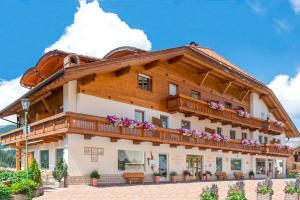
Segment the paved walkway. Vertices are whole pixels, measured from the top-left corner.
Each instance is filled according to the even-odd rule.
[[[162,184],[156,185],[131,185],[133,186],[126,185],[122,186],[100,187],[97,188],[83,185],[79,186],[71,186],[65,189],[53,190],[46,191],[44,196],[35,199],[40,200],[199,200],[199,197],[204,186],[209,186],[215,182],[195,182],[193,183]],[[274,191],[273,200],[284,200],[284,195],[283,190],[287,179],[277,179],[273,181],[273,187]],[[245,188],[247,200],[256,200],[256,192],[257,180],[244,180],[246,186]],[[226,198],[228,187],[228,185],[232,184],[236,181],[222,181],[217,183],[219,188],[219,192],[220,200],[224,200]]]

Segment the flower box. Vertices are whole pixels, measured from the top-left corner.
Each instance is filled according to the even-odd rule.
[[[266,194],[257,193],[257,200],[272,200],[272,195],[268,193]]]
[[[293,194],[289,194],[285,193],[285,198],[283,199],[288,200],[298,200],[299,198],[298,194],[297,193]]]

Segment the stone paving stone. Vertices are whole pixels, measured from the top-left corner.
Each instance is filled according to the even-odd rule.
[[[213,184],[217,184],[219,188],[219,194],[220,200],[224,200],[226,198],[229,185],[233,184],[237,181],[221,181],[219,182],[202,182],[184,183],[170,184],[148,185],[136,185],[132,186],[126,185],[122,186],[100,187],[97,188],[85,185],[75,186],[71,186],[66,189],[60,189],[56,190],[46,191],[44,196],[35,199],[40,200],[198,200],[202,190],[202,187],[209,186]],[[274,191],[273,200],[284,200],[284,195],[283,191],[285,184],[289,179],[273,179],[273,187]],[[250,200],[256,200],[256,194],[257,180],[245,180],[245,187],[246,197]]]

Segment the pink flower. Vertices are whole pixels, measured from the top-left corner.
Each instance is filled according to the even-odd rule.
[[[192,136],[196,138],[200,138],[202,136],[201,132],[200,132],[196,130],[191,130],[190,132]]]
[[[221,140],[221,136],[218,134],[214,133],[211,135],[211,139],[214,140],[220,141]]]
[[[108,115],[107,118],[110,123],[115,126],[122,126],[123,124],[122,125],[122,120],[118,117],[114,115]]]
[[[202,137],[205,139],[211,139],[212,138],[210,133],[204,132],[202,132]]]
[[[190,136],[191,134],[190,135],[190,130],[184,128],[181,128],[180,127],[179,132],[185,136]]]
[[[222,104],[212,100],[209,100],[208,103],[209,107],[215,110],[223,111],[225,108],[226,107]]]
[[[155,130],[155,126],[151,123],[147,122],[146,121],[143,125],[144,130],[149,131]]]
[[[280,121],[275,121],[274,124],[275,125],[280,127],[284,127],[284,123]]]
[[[276,149],[281,149],[282,148],[281,144],[277,143],[275,143],[274,146]]]

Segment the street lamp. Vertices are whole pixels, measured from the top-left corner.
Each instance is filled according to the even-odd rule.
[[[21,99],[22,110],[23,110],[25,115],[24,118],[24,122],[23,133],[25,134],[25,138],[26,154],[26,170],[27,178],[29,178],[28,163],[28,124],[27,117],[30,105],[30,101],[31,100],[23,98],[25,99]]]

